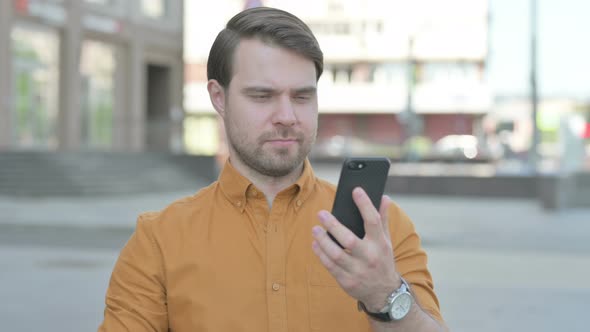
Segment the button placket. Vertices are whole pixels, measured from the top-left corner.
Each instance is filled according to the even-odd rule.
[[[268,225],[272,231],[266,232],[267,242],[267,267],[268,293],[267,293],[269,320],[269,330],[274,331],[286,331],[286,318],[287,320],[285,273],[286,268],[284,222],[285,215],[289,201],[284,199],[276,199],[273,204],[268,221]]]

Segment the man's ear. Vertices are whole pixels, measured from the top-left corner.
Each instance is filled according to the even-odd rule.
[[[221,86],[217,80],[212,79],[207,82],[207,88],[210,98],[212,104],[215,109],[219,115],[223,118],[225,118],[225,89]]]

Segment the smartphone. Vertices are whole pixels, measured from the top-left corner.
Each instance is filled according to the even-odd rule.
[[[343,163],[332,210],[332,214],[344,225],[352,231],[357,236],[362,239],[365,235],[364,222],[359,210],[352,198],[352,192],[354,188],[360,187],[366,192],[376,209],[379,209],[380,204],[389,172],[390,163],[389,158],[377,157],[375,158],[347,158]],[[341,248],[342,246],[330,233],[329,235]]]

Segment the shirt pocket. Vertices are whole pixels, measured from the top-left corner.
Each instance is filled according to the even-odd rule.
[[[311,331],[337,331],[341,332],[352,331],[356,332],[363,331],[370,331],[368,320],[363,312],[358,312],[357,301],[346,293],[337,282],[323,266],[319,264],[312,264],[308,283],[310,316],[310,327]]]

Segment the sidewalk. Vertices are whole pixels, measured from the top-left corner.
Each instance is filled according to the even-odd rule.
[[[14,225],[50,227],[54,226],[114,228],[134,229],[138,214],[142,212],[160,210],[170,203],[179,198],[193,194],[192,192],[173,192],[168,193],[86,197],[61,197],[39,198],[26,198],[0,197],[0,225]]]
[[[570,209],[557,212],[545,212],[536,201],[528,200],[427,196],[390,196],[409,215],[427,246],[438,246],[502,248],[533,250],[545,249],[549,250],[590,252],[590,243],[586,240],[590,234],[590,209]],[[175,200],[196,193],[198,189],[193,192],[177,192],[128,196],[90,197],[14,198],[0,196],[0,226],[23,227],[58,227],[120,229],[125,231],[134,229],[138,213],[160,210]]]
[[[586,208],[560,210],[556,212],[546,212],[536,200],[446,196],[411,196],[394,194],[392,198],[412,219],[426,246],[478,247],[482,248],[532,250],[552,250],[590,253],[590,209]],[[17,198],[0,196],[0,226],[22,227],[59,227],[117,229],[129,231],[134,229],[138,214],[147,211],[156,211],[162,209],[175,200],[195,193],[208,183],[203,183],[191,192],[177,192],[118,196],[26,198]],[[339,174],[338,167],[327,165],[318,165],[313,167],[317,176],[330,182],[337,183]]]
[[[407,196],[393,195],[392,199],[412,218],[428,253],[430,270],[435,280],[435,289],[440,300],[442,313],[452,331],[535,331],[546,332],[560,330],[579,332],[588,330],[584,318],[590,295],[588,280],[590,273],[590,209],[570,209],[552,213],[545,212],[535,200],[495,199],[471,197]],[[82,331],[95,329],[102,317],[104,295],[114,263],[122,246],[135,226],[137,215],[143,211],[158,210],[175,200],[194,192],[172,192],[168,193],[104,197],[0,198],[0,264],[3,268],[2,281],[8,287],[0,288],[0,297],[14,299],[0,306],[0,320],[11,329],[59,331],[63,330]],[[338,178],[331,169],[316,169],[317,175],[334,183]],[[36,320],[26,320],[31,312],[39,313]],[[61,319],[63,312],[73,313],[72,317]]]

